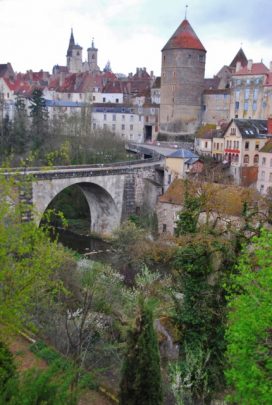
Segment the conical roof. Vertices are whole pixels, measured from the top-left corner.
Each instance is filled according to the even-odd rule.
[[[192,49],[206,51],[203,45],[197,36],[187,19],[184,19],[180,25],[172,36],[166,44],[162,50],[173,49]]]
[[[71,29],[71,33],[70,37],[69,44],[67,52],[67,55],[65,56],[72,56],[72,50],[75,45],[75,42],[73,33],[73,29]]]
[[[240,62],[242,67],[246,66],[248,62],[248,61],[244,52],[242,48],[240,48],[236,55],[229,66],[229,67],[233,68],[237,68],[236,67],[237,62]]]

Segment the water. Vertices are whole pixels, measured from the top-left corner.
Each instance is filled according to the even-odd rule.
[[[102,253],[110,251],[110,244],[100,239],[89,236],[78,234],[69,230],[60,228],[54,228],[54,234],[57,234],[59,242],[65,246],[81,254],[85,254],[88,256],[94,255],[98,253]]]

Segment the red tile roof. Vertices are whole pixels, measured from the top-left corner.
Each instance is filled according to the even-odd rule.
[[[251,70],[248,69],[248,66],[243,67],[242,69],[237,72],[234,73],[233,76],[250,75],[264,75],[268,73],[269,71],[269,70],[262,62],[260,63],[253,63],[252,66]]]
[[[170,49],[192,49],[206,51],[203,45],[197,36],[187,19],[184,19],[181,24],[172,36],[164,47],[163,50]]]

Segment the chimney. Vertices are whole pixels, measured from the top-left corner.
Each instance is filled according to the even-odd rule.
[[[250,59],[248,61],[247,67],[250,72],[252,69],[253,61],[254,60]]]
[[[270,61],[270,72],[272,72],[272,61]]]
[[[272,116],[269,116],[267,122],[267,133],[271,135],[272,133]]]
[[[236,72],[239,72],[241,69],[241,62],[239,61],[237,61],[236,66]]]

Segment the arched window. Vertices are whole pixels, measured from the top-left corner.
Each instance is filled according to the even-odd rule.
[[[237,164],[239,160],[239,156],[237,153],[235,156],[235,161]]]
[[[254,161],[253,159],[254,165],[257,165],[259,162],[259,155],[257,154],[255,155],[254,156]]]
[[[247,155],[244,155],[244,162],[245,164],[249,163],[249,155],[245,154]]]

